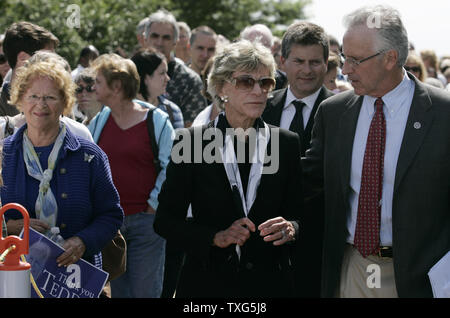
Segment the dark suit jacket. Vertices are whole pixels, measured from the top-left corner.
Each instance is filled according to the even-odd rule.
[[[275,82],[276,80],[275,90],[283,89],[283,88],[287,87],[288,82],[286,74],[285,74],[278,69],[277,69],[275,73]]]
[[[172,159],[167,168],[167,177],[158,198],[159,202],[154,225],[155,231],[173,244],[180,246],[186,253],[185,262],[183,266],[177,290],[177,297],[265,297],[283,297],[292,295],[292,280],[289,274],[289,254],[293,244],[287,244],[276,246],[269,242],[264,242],[257,229],[242,247],[240,262],[237,258],[234,245],[224,249],[212,246],[213,238],[217,232],[227,229],[234,221],[244,217],[235,207],[228,179],[222,163],[175,163]],[[266,220],[280,216],[288,220],[299,221],[301,210],[301,165],[298,135],[282,129],[279,136],[279,170],[274,174],[263,174],[257,191],[257,195],[248,217],[257,227]],[[187,223],[186,214],[190,202],[192,206],[193,219]],[[193,136],[195,128],[205,131],[206,125],[202,127],[192,127],[187,130],[189,136]],[[193,159],[194,142],[191,142],[191,154]],[[201,149],[205,149],[208,141],[203,141]],[[177,141],[173,149],[177,149]]]
[[[293,260],[294,265],[295,293],[296,297],[320,297],[322,247],[324,214],[323,203],[323,195],[320,194],[311,198],[305,203],[304,210],[305,211],[300,226],[299,241],[297,245],[298,250],[294,253]],[[283,109],[285,104],[288,88],[272,92],[273,97],[268,100],[266,108],[263,117],[266,122],[279,127]],[[301,137],[301,152],[303,157],[305,152],[310,146],[311,133],[314,121],[314,117],[321,102],[335,94],[323,86],[317,98],[312,110],[303,134]],[[304,261],[306,256],[308,261]]]
[[[450,250],[450,95],[445,91],[421,83],[409,74],[415,82],[415,91],[400,151],[396,170],[392,208],[393,254],[395,278],[398,295],[402,297],[432,297],[432,291],[427,274],[431,267]],[[312,145],[303,161],[304,172],[310,186],[324,187],[325,201],[325,227],[322,280],[322,297],[333,297],[340,282],[340,273],[347,233],[346,220],[350,210],[349,205],[350,176],[352,149],[356,126],[362,103],[363,97],[355,95],[352,90],[337,95],[325,101],[318,110],[313,131]]]
[[[283,110],[286,99],[288,89],[284,88],[273,92],[272,95],[274,96],[267,100],[267,105],[264,112],[262,116],[264,121],[275,126],[280,126],[281,115]],[[314,121],[314,116],[317,111],[318,107],[322,101],[329,97],[335,95],[330,91],[326,87],[322,86],[321,90],[318,96],[311,112],[307,125],[304,130],[304,135],[300,136],[301,142],[302,152],[301,152],[304,157],[305,152],[310,146],[311,133]]]

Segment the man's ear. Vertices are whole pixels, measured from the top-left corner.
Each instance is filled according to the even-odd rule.
[[[288,59],[284,58],[281,54],[280,57],[280,65],[279,69],[284,72],[286,72],[285,69],[285,64],[287,60]]]
[[[286,60],[281,54],[280,57],[280,64],[284,69],[284,63],[285,65]]]
[[[17,59],[16,68],[24,65],[24,63],[32,56],[27,53],[23,51],[20,51],[17,56]]]
[[[386,68],[387,66],[388,70],[392,70],[395,66],[396,67],[398,60],[398,52],[395,50],[390,50],[385,53],[386,63]]]

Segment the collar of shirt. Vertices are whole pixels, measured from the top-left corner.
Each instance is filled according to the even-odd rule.
[[[305,103],[307,107],[308,107],[311,111],[314,106],[316,100],[320,92],[321,88],[320,87],[317,91],[310,95],[306,97],[300,99],[301,101]],[[290,85],[288,87],[286,99],[284,106],[284,110],[285,109],[290,106],[293,101],[298,100],[294,95],[291,90]]]
[[[390,91],[382,97],[383,103],[384,101],[385,110],[384,112],[387,117],[393,118],[397,115],[399,111],[406,103],[411,95],[411,90],[414,90],[414,82],[408,77],[406,72],[405,72],[402,80],[394,89]],[[365,95],[364,98],[363,105],[366,111],[368,116],[371,118],[376,109],[373,106],[377,98],[370,96]]]

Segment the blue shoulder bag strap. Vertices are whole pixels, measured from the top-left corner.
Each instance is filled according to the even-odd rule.
[[[155,129],[153,121],[153,111],[157,108],[151,108],[149,109],[146,120],[149,137],[154,158],[153,161],[155,168],[157,176],[161,170],[161,164],[159,158],[159,148],[157,142],[156,143]]]

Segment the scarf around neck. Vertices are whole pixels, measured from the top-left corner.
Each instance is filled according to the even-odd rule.
[[[51,152],[48,158],[48,167],[43,171],[37,154],[33,145],[27,135],[28,130],[26,129],[23,134],[23,145],[24,161],[27,169],[28,175],[36,179],[40,182],[38,196],[35,205],[35,212],[37,218],[48,223],[50,227],[54,227],[56,225],[56,221],[58,210],[56,199],[51,189],[50,184],[53,176],[53,172],[57,162],[59,152],[63,144],[66,133],[66,128],[65,124],[61,122],[61,127],[58,136],[57,136]]]

